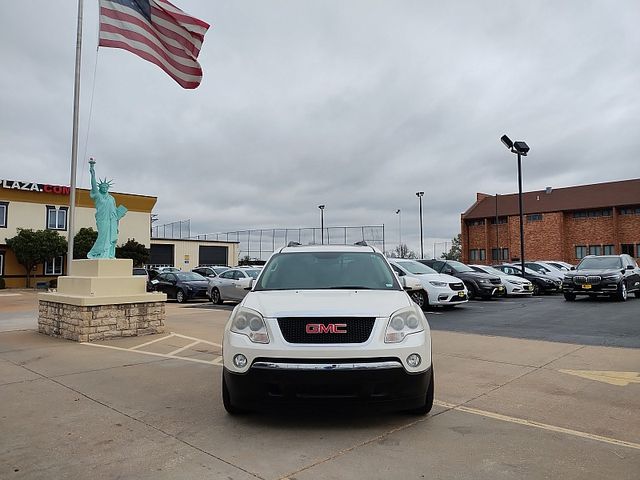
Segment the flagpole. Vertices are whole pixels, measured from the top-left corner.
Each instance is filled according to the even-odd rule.
[[[77,38],[76,43],[75,71],[74,94],[73,118],[72,139],[71,172],[70,181],[70,203],[69,207],[67,266],[66,275],[70,274],[73,257],[73,250],[75,230],[76,188],[76,177],[77,165],[78,143],[79,107],[80,97],[80,82],[81,60],[82,33],[83,15],[83,0],[78,0]]]

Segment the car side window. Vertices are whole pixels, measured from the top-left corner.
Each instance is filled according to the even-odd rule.
[[[169,282],[173,282],[177,281],[177,278],[175,274],[169,273],[167,275],[167,279]]]
[[[167,274],[160,274],[155,278],[159,281],[167,281]]]
[[[400,268],[393,264],[391,264],[392,269],[400,276],[403,276],[404,274],[404,273]]]
[[[234,271],[226,271],[221,274],[220,275],[221,278],[229,279],[233,279],[234,277]]]
[[[245,273],[239,270],[234,272],[234,279],[239,280],[245,278]]]

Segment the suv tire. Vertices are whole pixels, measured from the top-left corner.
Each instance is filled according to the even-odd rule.
[[[186,303],[187,299],[187,298],[183,290],[181,289],[179,289],[176,293],[176,299],[178,303]]]
[[[640,290],[636,290],[634,293],[636,298],[640,299]]]
[[[564,295],[565,300],[568,301],[575,301],[576,297],[577,296],[573,293],[565,292]]]
[[[210,299],[212,303],[219,305],[223,303],[219,290],[217,288],[213,288],[211,292],[211,294]]]
[[[623,302],[627,300],[628,294],[625,282],[623,280],[618,287],[618,290],[616,294],[616,299],[619,301]]]
[[[417,290],[410,293],[410,295],[411,299],[423,310],[425,310],[428,306],[428,294],[423,290]]]
[[[434,398],[434,368],[432,363],[430,379],[430,383],[427,391],[425,397],[425,403],[419,407],[414,409],[408,410],[408,413],[416,415],[424,415],[428,414],[431,410],[433,406]]]

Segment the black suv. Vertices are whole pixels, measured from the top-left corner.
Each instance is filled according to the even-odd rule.
[[[609,255],[599,256],[591,255],[584,257],[578,265],[565,275],[562,287],[564,296],[567,301],[574,301],[577,295],[588,295],[592,298],[602,294],[614,297],[620,301],[625,301],[629,293],[634,292],[636,297],[640,299],[640,269],[633,258],[625,254],[620,255]]]
[[[467,288],[469,293],[469,298],[480,297],[483,299],[488,299],[494,296],[505,296],[505,288],[500,277],[491,275],[486,273],[477,272],[465,264],[454,260],[440,260],[433,259],[429,260],[417,260],[430,267],[439,273],[451,275],[461,279]]]

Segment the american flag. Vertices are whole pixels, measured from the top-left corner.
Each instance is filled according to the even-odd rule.
[[[197,60],[209,24],[186,14],[166,0],[99,0],[100,10],[100,23],[99,46],[119,48],[125,49],[158,66],[184,88],[193,89],[199,85],[202,79],[202,70]]]

